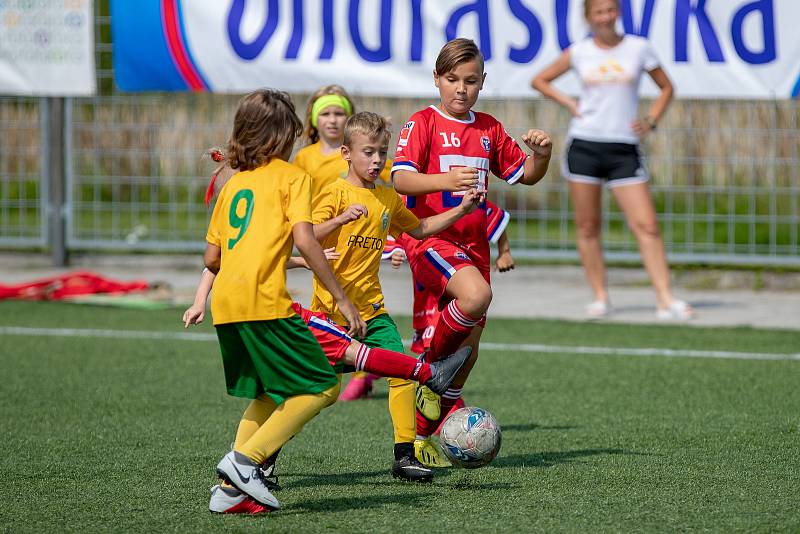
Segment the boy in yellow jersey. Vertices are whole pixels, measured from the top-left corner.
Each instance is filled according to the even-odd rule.
[[[349,164],[347,178],[332,183],[323,190],[322,197],[313,210],[314,233],[327,249],[334,246],[340,257],[333,261],[333,269],[346,294],[356,305],[362,318],[367,323],[367,334],[360,340],[366,345],[400,352],[404,350],[397,327],[384,308],[383,296],[378,274],[384,244],[389,233],[396,235],[405,232],[418,239],[440,232],[474,209],[483,199],[483,193],[473,189],[467,192],[459,205],[444,213],[420,220],[406,208],[400,196],[393,189],[374,186],[386,161],[390,136],[386,120],[374,113],[360,112],[349,118],[344,128],[342,156]],[[407,480],[431,481],[432,471],[419,463],[414,457],[415,421],[415,385],[408,380],[389,378],[389,406],[395,433],[393,476]],[[333,295],[323,285],[324,281],[315,276],[311,310],[327,313],[334,321],[347,320]]]
[[[348,170],[348,164],[341,156],[341,147],[343,139],[345,120],[355,112],[355,105],[348,93],[339,85],[333,84],[319,88],[310,98],[307,106],[303,136],[309,144],[296,153],[293,163],[302,168],[312,177],[312,209],[317,203],[324,188],[332,182],[346,177]],[[372,388],[372,382],[378,376],[362,371],[355,371],[339,397],[340,402],[367,397]],[[382,182],[391,187],[391,161],[387,160],[385,167],[380,176]]]
[[[293,308],[286,286],[285,268],[294,244],[323,285],[331,291],[341,311],[342,323],[349,324],[352,335],[364,335],[365,324],[335,278],[313,233],[311,218],[310,178],[300,169],[286,162],[301,125],[288,94],[269,90],[260,90],[243,97],[236,112],[227,158],[232,169],[238,170],[221,191],[209,224],[204,257],[206,267],[216,275],[212,313],[220,345],[228,395],[253,399],[239,425],[257,421],[248,439],[240,441],[217,465],[217,474],[270,510],[281,507],[268,487],[259,466],[303,428],[305,423],[335,401],[338,394],[338,380],[317,341]]]

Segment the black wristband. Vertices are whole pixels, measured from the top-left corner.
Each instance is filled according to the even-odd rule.
[[[649,116],[644,119],[645,124],[646,123],[647,123],[651,131],[655,131],[657,128],[657,124],[656,120],[652,117]]]

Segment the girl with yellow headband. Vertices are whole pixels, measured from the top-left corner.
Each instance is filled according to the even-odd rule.
[[[328,85],[317,90],[311,97],[308,104],[303,136],[309,144],[296,153],[293,163],[307,172],[312,178],[312,206],[317,203],[322,189],[335,180],[347,176],[348,164],[341,156],[341,148],[344,132],[344,123],[355,111],[352,99],[340,85]],[[385,182],[389,182],[391,165],[390,160],[380,178]]]

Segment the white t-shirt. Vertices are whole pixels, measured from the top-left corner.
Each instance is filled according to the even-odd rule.
[[[639,36],[625,35],[619,44],[607,50],[597,46],[591,36],[575,43],[569,48],[571,65],[579,77],[582,89],[578,109],[580,116],[571,120],[568,137],[603,142],[620,142],[637,144],[640,138],[632,131],[631,124],[638,112],[638,90],[642,72],[648,72],[661,65],[649,41]]]

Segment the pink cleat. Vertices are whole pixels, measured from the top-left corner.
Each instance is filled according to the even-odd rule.
[[[349,401],[367,398],[372,390],[372,385],[376,375],[363,372],[357,372],[352,375],[344,390],[341,393],[338,399],[340,401]]]

